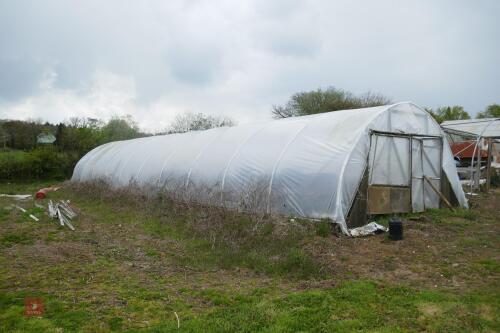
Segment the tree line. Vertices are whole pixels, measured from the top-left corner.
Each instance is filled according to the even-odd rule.
[[[33,120],[24,121],[16,120],[8,120],[0,121],[0,143],[3,150],[0,156],[0,179],[8,180],[17,179],[48,178],[65,178],[70,176],[77,161],[87,152],[97,146],[112,141],[136,138],[148,135],[139,131],[138,126],[130,116],[114,117],[107,122],[103,122],[97,119],[89,118],[72,118],[63,123],[55,124]],[[56,136],[54,144],[44,144],[37,142],[40,134]]]
[[[0,120],[0,180],[44,178],[66,178],[70,176],[78,160],[89,151],[98,146],[113,141],[125,140],[154,135],[139,130],[137,123],[131,116],[115,116],[106,122],[93,118],[71,118],[67,121],[57,124],[33,120]],[[236,123],[231,118],[208,115],[200,113],[187,113],[176,116],[169,126],[161,134],[179,133],[197,130],[203,130],[216,127],[232,126]],[[56,139],[52,144],[38,143],[39,134],[53,135]]]
[[[152,134],[140,131],[136,122],[132,116],[115,116],[106,122],[93,118],[71,118],[67,121],[57,124],[32,120],[23,121],[19,120],[0,120],[0,148],[29,151],[38,147],[37,138],[40,133],[50,133],[56,136],[55,145],[59,150],[83,155],[91,149],[107,142],[130,139],[152,135]],[[369,92],[357,95],[345,90],[329,87],[330,88],[294,93],[284,105],[272,105],[271,113],[274,118],[283,118],[308,115],[341,110],[371,107],[392,104],[392,99],[381,94]],[[208,129],[218,127],[234,126],[236,122],[230,117],[209,115],[201,113],[187,113],[177,115],[166,129],[162,132],[156,134],[169,134]],[[435,109],[425,108],[439,123],[449,120],[471,119],[470,115],[461,105],[439,107]],[[500,104],[492,104],[477,114],[476,118],[500,117]]]
[[[56,140],[54,145],[62,150],[83,153],[96,146],[105,143],[118,140],[129,139],[145,136],[145,133],[140,132],[137,125],[129,115],[125,117],[114,117],[105,123],[97,119],[89,118],[70,118],[67,122],[56,124],[34,120],[20,121],[22,120],[5,120],[0,122],[0,133],[1,143],[4,148],[9,148],[19,150],[29,150],[34,149],[40,146],[37,141],[38,134],[49,133],[55,136]]]
[[[204,130],[217,127],[235,126],[236,122],[231,117],[209,115],[201,113],[187,113],[177,115],[164,131],[154,134],[140,131],[136,121],[129,115],[120,117],[116,116],[105,122],[99,119],[74,117],[65,122],[55,124],[34,120],[0,120],[0,147],[18,150],[31,150],[40,146],[37,141],[38,135],[42,133],[49,133],[54,135],[56,139],[54,145],[61,150],[75,152],[79,154],[84,154],[93,148],[105,143],[154,135],[180,133],[198,130]]]
[[[116,116],[105,122],[94,118],[71,118],[67,121],[57,124],[32,120],[25,121],[17,120],[0,120],[0,149],[3,148],[0,154],[0,179],[59,177],[64,178],[70,176],[77,161],[90,150],[104,143],[153,135],[140,130],[132,116]],[[341,110],[371,107],[392,104],[391,98],[378,93],[366,93],[357,95],[345,90],[329,87],[330,88],[294,93],[284,105],[272,105],[271,113],[274,118],[283,118],[308,115]],[[201,113],[178,114],[166,129],[159,134],[172,134],[220,127],[233,126],[237,123],[231,118],[223,116],[214,116]],[[440,123],[449,120],[471,119],[470,115],[461,105],[439,107],[435,109],[425,109]],[[479,118],[500,117],[500,104],[491,104],[475,116]],[[42,133],[55,135],[55,142],[51,144],[39,144],[37,138]]]
[[[283,118],[308,115],[326,112],[351,109],[363,108],[386,105],[393,103],[392,99],[379,93],[372,93],[370,92],[359,95],[354,94],[345,90],[332,87],[325,89],[321,89],[305,92],[294,93],[284,105],[273,105],[271,112],[274,118]],[[434,118],[439,123],[448,120],[458,120],[471,118],[468,112],[467,113],[461,105],[439,107],[435,109],[425,108]],[[500,105],[493,104],[486,107],[487,108],[477,114],[476,118],[493,118],[500,117]]]

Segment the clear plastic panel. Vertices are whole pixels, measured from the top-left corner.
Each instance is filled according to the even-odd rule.
[[[424,209],[424,192],[423,183],[424,181],[423,176],[422,153],[422,141],[418,139],[412,139],[412,198],[412,207],[414,212],[422,212]]]
[[[441,188],[440,184],[441,172],[441,141],[438,139],[423,139],[423,152],[422,157],[423,173],[436,189],[440,190]],[[440,200],[439,195],[435,192],[426,180],[424,183],[424,194],[425,208],[440,208]]]
[[[437,139],[423,139],[423,173],[428,176],[438,178],[440,178],[441,170],[441,141]]]
[[[372,148],[370,184],[405,186],[409,186],[409,174],[410,168],[409,164],[410,160],[409,142],[408,138],[380,135],[374,134],[372,138]]]
[[[438,195],[431,187],[427,181],[425,181],[424,184],[424,197],[425,209],[432,208],[439,208],[440,206],[440,199]],[[440,180],[430,179],[430,181],[434,186],[438,190],[440,186]]]

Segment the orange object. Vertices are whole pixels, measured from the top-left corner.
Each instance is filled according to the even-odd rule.
[[[47,195],[48,191],[49,192],[57,191],[60,187],[56,187],[52,186],[53,187],[43,188],[41,189],[36,192],[35,197],[37,199],[44,199]]]
[[[44,199],[46,197],[46,193],[47,193],[46,189],[40,189],[40,190],[36,192],[35,197],[37,199]]]

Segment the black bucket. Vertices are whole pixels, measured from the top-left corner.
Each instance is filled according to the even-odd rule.
[[[392,240],[402,240],[403,238],[403,224],[401,220],[395,218],[391,218],[389,222],[389,238]]]

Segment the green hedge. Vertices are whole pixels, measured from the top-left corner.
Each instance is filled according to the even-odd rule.
[[[58,151],[56,147],[52,146],[40,147],[30,151],[0,151],[0,180],[24,180],[50,178],[65,178],[71,176],[74,166],[80,157],[76,154]]]

